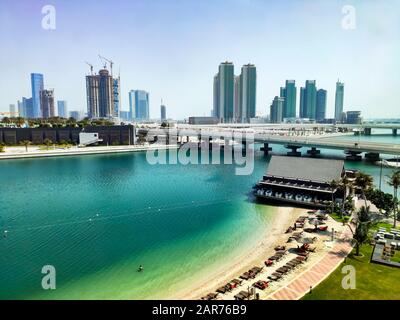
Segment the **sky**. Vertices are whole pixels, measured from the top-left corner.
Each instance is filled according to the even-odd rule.
[[[0,0],[0,67],[4,76],[0,77],[0,111],[8,111],[9,104],[15,104],[22,96],[31,97],[30,72],[44,73],[45,88],[54,88],[56,100],[67,100],[69,110],[86,110],[85,75],[89,73],[88,60],[98,71],[102,66],[98,53],[114,61],[114,73],[121,75],[121,101],[123,110],[129,110],[128,92],[137,88],[150,92],[150,117],[159,119],[161,98],[167,107],[167,117],[178,119],[194,116],[210,115],[213,99],[213,77],[222,61],[233,61],[236,74],[240,74],[241,65],[253,62],[257,68],[257,116],[267,115],[272,100],[287,79],[295,79],[299,92],[306,79],[317,80],[317,87],[328,90],[327,117],[333,117],[334,109],[335,83],[339,79],[345,83],[344,110],[361,110],[365,118],[382,117],[400,117],[399,99],[400,73],[400,0],[390,0],[176,0]],[[42,29],[42,7],[52,5],[56,9],[55,30]],[[343,28],[343,21],[348,22],[349,14],[342,12],[344,6],[353,6],[355,19],[351,29]]]

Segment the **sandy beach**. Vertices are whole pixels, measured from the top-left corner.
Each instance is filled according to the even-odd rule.
[[[191,287],[168,298],[177,299],[195,300],[207,295],[235,278],[239,278],[241,274],[255,266],[263,266],[264,270],[253,279],[246,280],[237,288],[228,293],[218,296],[217,300],[233,300],[235,295],[241,291],[246,290],[259,280],[268,280],[267,276],[271,274],[278,268],[284,265],[297,255],[294,253],[289,253],[280,261],[273,266],[268,268],[264,267],[264,261],[275,252],[274,248],[279,245],[285,245],[289,250],[298,247],[298,242],[287,243],[287,240],[290,235],[285,233],[289,226],[293,225],[299,216],[311,216],[307,209],[303,209],[286,207],[276,207],[276,214],[273,223],[273,227],[260,237],[260,242],[255,244],[253,248],[249,250],[243,255],[221,267],[221,269],[211,274],[200,282],[193,283]],[[304,238],[310,238],[317,237],[316,242],[312,245],[317,249],[309,257],[306,263],[301,265],[277,282],[271,282],[268,288],[265,291],[257,290],[261,299],[268,299],[268,297],[279,289],[286,286],[294,279],[309,269],[325,256],[325,254],[331,250],[335,243],[331,241],[331,232],[326,232],[317,234],[304,232]],[[325,222],[331,231],[333,227],[335,231],[335,237],[337,237],[345,230],[344,226],[330,218]],[[313,225],[306,223],[305,227],[313,227]]]
[[[307,210],[288,207],[276,207],[271,229],[267,229],[265,233],[260,235],[260,241],[254,245],[252,249],[221,267],[218,271],[210,274],[207,278],[203,278],[195,282],[190,288],[179,292],[167,298],[174,299],[183,299],[188,300],[199,299],[211,292],[213,292],[219,287],[225,284],[232,279],[237,277],[244,272],[254,266],[263,265],[267,257],[273,254],[274,248],[278,245],[286,243],[288,235],[285,232],[289,226],[292,226],[298,217],[307,213]]]
[[[35,158],[39,158],[63,156],[89,155],[98,154],[106,154],[119,153],[136,152],[153,150],[176,149],[178,145],[171,145],[153,144],[151,145],[134,145],[112,146],[90,146],[82,148],[75,146],[68,148],[64,148],[56,146],[51,146],[47,149],[39,146],[29,146],[27,152],[24,146],[18,146],[6,147],[4,152],[0,153],[0,160],[13,159]]]

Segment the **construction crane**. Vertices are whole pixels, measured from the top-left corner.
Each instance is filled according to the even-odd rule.
[[[84,62],[91,67],[90,68],[91,75],[93,75],[93,65],[88,62]]]
[[[113,61],[110,60],[104,57],[99,54],[99,56],[98,54],[99,58],[109,63],[110,64],[110,68],[111,76],[113,75],[113,63],[114,65]],[[106,68],[106,63],[105,66]]]

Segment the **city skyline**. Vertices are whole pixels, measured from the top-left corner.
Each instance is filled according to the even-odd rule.
[[[396,90],[400,83],[395,71],[399,69],[400,64],[397,58],[400,48],[396,40],[400,35],[393,8],[400,5],[393,1],[378,4],[368,1],[361,3],[349,1],[356,9],[358,19],[356,30],[346,30],[341,27],[343,2],[337,1],[326,3],[317,0],[312,4],[297,3],[293,1],[278,4],[264,1],[232,1],[229,14],[220,14],[223,7],[222,3],[186,1],[182,7],[182,1],[172,1],[166,6],[161,1],[129,3],[125,1],[116,1],[112,9],[102,4],[90,1],[83,3],[79,13],[72,3],[54,2],[57,13],[57,29],[49,31],[41,29],[41,4],[24,1],[16,3],[6,0],[0,4],[2,16],[0,39],[3,46],[8,49],[2,53],[1,67],[9,76],[6,83],[2,79],[0,111],[7,111],[9,104],[15,104],[24,97],[30,97],[29,73],[39,72],[44,75],[46,82],[45,88],[54,88],[57,98],[65,99],[74,110],[86,111],[86,101],[84,77],[88,71],[83,61],[90,60],[96,67],[102,64],[96,57],[100,51],[115,61],[115,70],[121,70],[121,110],[128,110],[128,91],[132,88],[142,88],[151,93],[154,102],[164,97],[169,101],[169,114],[171,118],[182,119],[192,115],[208,115],[213,104],[211,79],[217,65],[222,61],[233,61],[235,65],[242,66],[250,61],[257,66],[257,115],[268,115],[268,104],[276,94],[276,87],[288,79],[294,79],[301,84],[307,79],[316,79],[319,86],[328,91],[326,116],[331,119],[334,114],[335,82],[338,78],[346,83],[344,110],[361,110],[364,117],[390,117],[397,116]],[[109,33],[102,28],[95,33],[89,28],[94,18],[86,16],[85,11],[91,11],[93,17],[106,14],[115,21]],[[129,50],[134,44],[124,43],[123,49],[117,46],[105,47],[102,38],[114,43],[128,37],[138,39],[141,45]],[[230,34],[236,18],[246,22],[238,32]],[[277,35],[274,31],[274,25],[285,16],[286,25]],[[270,44],[285,36],[289,40],[270,51]],[[151,108],[150,118],[159,118],[159,109]],[[378,107],[385,92],[385,108]],[[328,33],[330,39],[315,43],[314,39],[326,39]],[[201,50],[204,45],[214,50]],[[134,12],[134,19],[125,19]],[[309,38],[304,38],[305,33],[311,34]],[[171,25],[165,21],[177,21]],[[186,25],[186,31],[182,31],[182,25]],[[310,17],[309,10],[316,12]],[[25,51],[20,49],[23,42]],[[188,28],[188,18],[192,23]],[[8,63],[17,60],[18,64]],[[154,49],[164,47],[162,51]],[[177,11],[179,5],[183,10]]]

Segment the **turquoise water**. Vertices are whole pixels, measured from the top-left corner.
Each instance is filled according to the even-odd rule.
[[[0,237],[0,299],[20,298],[27,299],[136,299],[165,298],[187,287],[196,279],[200,279],[219,266],[249,249],[270,226],[275,214],[271,207],[251,202],[248,196],[252,186],[263,174],[269,160],[258,151],[255,158],[255,168],[253,174],[248,176],[235,176],[233,165],[148,165],[144,153],[66,157],[42,159],[0,161],[0,231],[8,230],[8,237]],[[44,265],[53,265],[57,272],[57,290],[46,291],[41,288],[41,270]],[[380,168],[365,162],[346,162],[346,167],[360,169],[372,174],[377,184],[380,176]],[[379,139],[383,142],[400,143],[400,138],[389,136],[372,136],[364,139]],[[344,158],[342,151],[322,150],[324,157]],[[273,145],[274,153],[285,153],[285,148]],[[135,272],[140,264],[144,265],[145,271],[141,273]],[[392,170],[384,168],[383,177]],[[383,183],[384,190],[391,191],[387,185]],[[346,139],[359,139],[354,137],[342,137]]]
[[[113,298],[163,298],[185,287],[190,281],[205,274],[250,246],[269,225],[274,213],[266,207],[249,202],[247,195],[255,181],[260,177],[265,169],[265,160],[261,155],[257,157],[254,173],[250,176],[235,176],[233,165],[148,165],[144,152],[119,155],[104,155],[9,161],[1,161],[0,166],[0,183],[2,187],[0,203],[0,230],[9,230],[7,238],[0,238],[0,298],[68,298],[72,299]],[[57,289],[53,291],[41,290],[41,270],[43,265],[53,265],[57,272]],[[140,264],[144,265],[145,271],[141,273],[135,272]]]

